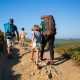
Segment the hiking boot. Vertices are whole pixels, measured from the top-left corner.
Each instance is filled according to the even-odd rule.
[[[12,59],[12,56],[10,56],[10,59]]]
[[[7,57],[9,60],[11,56],[9,53]]]
[[[39,69],[39,65],[37,64],[36,63],[36,68]]]
[[[34,62],[33,58],[32,60],[31,58],[31,62]]]
[[[43,57],[40,56],[40,58],[39,56],[40,60],[43,60]]]
[[[51,61],[50,59],[50,65],[53,65],[54,64],[52,59]]]

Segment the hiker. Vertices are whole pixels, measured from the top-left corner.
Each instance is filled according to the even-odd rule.
[[[25,35],[29,33],[25,33],[24,28],[22,28],[22,30],[20,34],[21,40],[21,44],[24,45]]]
[[[54,50],[53,50],[54,39],[55,39],[55,36],[54,36],[56,33],[52,35],[50,34],[51,36],[48,35],[46,31],[49,31],[47,30],[49,28],[49,25],[47,25],[47,22],[48,22],[48,24],[50,23],[48,21],[46,21],[45,17],[48,18],[44,15],[41,17],[42,22],[40,23],[40,33],[42,31],[41,54],[40,54],[40,59],[43,60],[44,47],[45,48],[46,43],[48,42],[49,43],[49,49],[50,49],[50,64],[53,64],[53,60],[54,60]],[[53,21],[54,21],[54,27],[55,27],[55,21],[54,21],[54,18],[52,17]],[[45,23],[46,23],[46,26]],[[46,21],[46,22],[45,21]],[[45,34],[44,34],[45,33]]]
[[[4,24],[4,32],[5,30],[4,35],[4,41],[7,42],[7,48],[8,54],[7,58],[10,59],[12,58],[13,51],[15,44],[15,36],[16,36],[14,32],[16,31],[17,35],[17,39],[19,42],[19,36],[17,28],[13,23],[13,19],[11,19],[10,18],[9,23]]]
[[[32,36],[33,34],[31,45],[32,48],[31,53],[31,62],[33,62],[33,56],[34,50],[36,47],[36,67],[39,68],[38,62],[39,58],[39,53],[41,45],[41,35],[39,31],[40,31],[39,26],[38,25],[34,25],[32,31]]]

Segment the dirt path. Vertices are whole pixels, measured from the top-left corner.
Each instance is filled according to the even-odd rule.
[[[49,51],[50,50],[46,49],[45,48],[44,59],[43,61],[39,60],[40,69],[36,69],[35,62],[36,58],[35,60],[36,56],[36,50],[34,53],[34,62],[30,62],[31,52],[31,48],[29,43],[25,43],[24,46],[25,47],[20,47],[18,43],[16,42],[15,48],[14,49],[13,58],[11,59],[7,59],[6,47],[5,45],[4,52],[4,56],[0,55],[1,56],[3,57],[0,57],[0,80],[80,80],[80,69],[75,66],[74,67],[74,62],[71,60],[65,58],[59,54],[57,53],[55,53],[54,58],[55,56],[54,65],[49,65],[49,60],[50,56]]]

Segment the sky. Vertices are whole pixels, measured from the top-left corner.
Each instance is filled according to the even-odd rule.
[[[9,22],[9,19],[14,19],[14,24],[17,26],[19,34],[20,34],[21,30],[21,28],[25,28],[25,32],[29,32],[28,33],[26,36],[26,38],[32,39],[32,35],[31,35],[33,26],[36,24],[40,26],[41,20],[42,19],[40,19],[42,15],[52,15],[54,17],[56,25],[57,33],[55,36],[56,39],[71,38],[80,38],[80,0],[0,0],[0,27],[1,31],[5,32],[4,31],[4,25],[2,24]]]

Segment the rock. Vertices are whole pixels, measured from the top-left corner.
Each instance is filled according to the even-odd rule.
[[[47,68],[48,67],[44,67],[43,69],[42,67],[42,70],[46,70]]]
[[[48,63],[44,62],[43,61],[42,65],[46,65]]]
[[[53,76],[57,77],[59,75],[55,72],[56,71],[52,72],[52,76],[55,77]]]
[[[52,67],[51,65],[51,69],[55,69]]]
[[[39,64],[42,64],[40,61]]]
[[[42,71],[41,74],[42,75],[46,74],[46,71]]]
[[[42,71],[37,71],[36,74],[40,74],[41,72]]]
[[[53,69],[50,71],[54,72],[56,70]]]
[[[58,77],[58,74],[57,73],[53,74],[57,77]]]
[[[36,66],[33,67],[36,68]]]
[[[54,73],[53,75],[52,73],[52,77],[55,77]]]
[[[51,73],[48,75],[49,79],[52,78],[52,74]]]
[[[47,66],[47,69],[50,69],[50,66]]]
[[[48,70],[46,70],[46,75],[48,72]]]
[[[35,75],[35,73],[30,73],[30,77],[31,76]]]
[[[46,79],[50,80],[48,79],[52,78],[52,74],[48,74],[47,76],[46,74]]]
[[[57,77],[60,78],[59,74]]]
[[[46,79],[49,79],[49,77],[50,76],[46,75]]]
[[[57,72],[59,75],[63,73],[61,72]]]
[[[48,79],[52,78],[51,69],[48,75],[46,75],[46,78]]]

